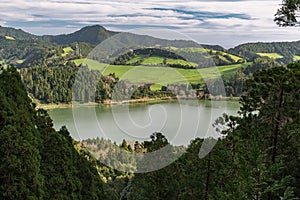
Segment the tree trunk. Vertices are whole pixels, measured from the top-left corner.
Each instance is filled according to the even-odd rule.
[[[209,153],[208,155],[208,159],[207,172],[206,181],[205,194],[205,198],[203,199],[207,200],[209,199],[208,194],[209,196],[209,189],[210,175],[211,159],[211,153]]]
[[[275,161],[277,153],[277,146],[279,130],[280,122],[280,111],[277,111],[275,115],[275,125],[273,133],[273,138],[272,151],[271,155],[272,163],[275,163]],[[281,89],[280,94],[280,98],[278,110],[281,109],[283,102],[283,89]]]

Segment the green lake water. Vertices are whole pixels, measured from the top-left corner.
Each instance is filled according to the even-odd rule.
[[[52,109],[48,111],[53,120],[55,129],[60,129],[61,126],[66,125],[74,139],[79,140],[90,138],[102,137],[120,143],[124,139],[131,141],[142,141],[149,140],[149,136],[155,132],[162,132],[173,145],[188,145],[192,139],[199,137],[218,136],[212,125],[216,119],[224,113],[236,115],[239,108],[239,102],[221,101],[203,101],[187,100],[182,101],[147,104],[104,105],[96,106],[75,106],[72,108],[62,108]]]

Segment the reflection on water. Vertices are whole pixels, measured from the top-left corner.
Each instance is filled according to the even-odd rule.
[[[216,136],[215,130],[211,127],[216,118],[220,116],[225,112],[229,114],[236,115],[239,106],[238,102],[212,101],[198,101],[186,100],[186,101],[149,104],[132,104],[120,105],[82,106],[71,108],[63,108],[48,110],[54,122],[54,127],[58,130],[61,126],[66,125],[74,139],[79,140],[83,139],[101,137],[110,139],[119,143],[124,139],[131,141],[143,141],[148,140],[150,135],[155,132],[162,132],[173,145],[188,145],[193,138],[198,137]]]

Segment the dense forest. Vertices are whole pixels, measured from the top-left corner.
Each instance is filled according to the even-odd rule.
[[[276,67],[255,72],[253,77],[246,82],[247,87],[251,88],[250,92],[243,96],[240,101],[242,106],[240,110],[240,116],[236,117],[225,115],[216,120],[214,126],[222,134],[213,150],[203,159],[199,159],[199,151],[204,143],[204,139],[194,139],[186,149],[184,154],[172,164],[162,169],[148,173],[138,173],[128,180],[127,185],[117,197],[121,199],[296,199],[300,196],[299,167],[300,156],[299,119],[299,106],[300,98],[299,94],[300,64],[291,64],[286,67]],[[132,154],[125,154],[119,149],[124,149],[129,152],[149,152],[159,150],[169,144],[166,138],[160,133],[154,133],[151,140],[143,143],[133,143],[129,144],[125,141],[119,146],[111,147],[102,139],[91,139],[84,141],[85,144],[101,163],[108,163],[117,162],[116,165],[138,170],[143,166],[143,157],[134,160]],[[180,152],[180,148],[171,146],[171,150],[166,155],[161,154],[159,159],[166,160]],[[155,165],[155,163],[148,163],[148,165]]]
[[[169,91],[152,91],[150,88],[151,84],[134,84],[126,80],[118,81],[118,78],[113,74],[106,76],[101,75],[100,71],[95,70],[91,70],[86,66],[76,66],[72,61],[70,63],[56,67],[45,67],[47,66],[37,67],[25,68],[20,71],[25,85],[29,93],[33,95],[33,97],[44,103],[70,103],[73,101],[83,103],[95,102],[100,103],[111,100],[114,94],[114,101],[147,98],[152,98],[171,97],[174,95]]]
[[[205,139],[195,138],[187,148],[171,146],[163,133],[153,133],[150,141],[129,143],[124,140],[120,145],[108,140],[98,139],[91,139],[81,142],[74,141],[66,128],[62,127],[60,131],[54,131],[51,119],[45,110],[37,109],[27,95],[25,87],[22,83],[20,75],[14,67],[1,68],[0,79],[0,92],[2,108],[0,114],[0,146],[1,160],[0,164],[1,194],[1,199],[21,199],[25,197],[32,199],[183,199],[295,199],[300,196],[299,168],[300,155],[299,120],[300,98],[299,93],[300,87],[300,63],[293,63],[286,67],[276,66],[256,72],[244,83],[251,90],[240,98],[241,105],[240,116],[236,117],[225,115],[216,120],[214,126],[222,134],[213,150],[204,158],[199,159],[199,151]],[[144,167],[144,155],[149,152],[153,152],[169,145],[168,154],[161,154],[159,159],[163,160],[170,159],[177,154],[185,152],[181,157],[168,166],[157,171],[146,173],[133,173]],[[110,163],[123,167],[124,173],[108,167],[101,163]],[[138,160],[132,158],[134,154],[140,155]],[[147,163],[148,168],[156,163]],[[91,149],[91,155],[86,149]]]
[[[67,129],[63,128],[59,131],[55,131],[53,127],[52,121],[45,110],[36,110],[34,105],[29,98],[22,82],[19,74],[13,66],[6,69],[1,68],[0,77],[0,103],[2,108],[0,115],[0,160],[0,180],[1,178],[0,195],[0,199],[101,199],[105,199],[106,197],[104,184],[98,174],[95,161],[89,153],[82,148],[74,149],[77,144],[71,137]]]
[[[252,64],[243,69],[239,70],[236,72],[228,79],[223,78],[225,88],[226,96],[236,96],[234,97],[240,96],[246,93],[249,89],[251,89],[246,86],[246,81],[252,78],[253,75],[256,71],[282,66],[274,60],[269,58],[261,58],[259,57],[254,60]]]

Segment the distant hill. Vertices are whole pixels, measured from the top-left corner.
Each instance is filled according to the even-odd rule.
[[[100,43],[110,37],[118,33],[119,32],[115,32],[107,30],[103,27],[99,25],[95,25],[93,26],[88,26],[81,29],[80,30],[70,34],[65,34],[53,36],[47,35],[48,36],[43,36],[41,37],[42,39],[53,43],[60,44],[70,44],[76,42],[83,42],[91,44],[96,45]]]
[[[126,45],[127,47],[132,46],[137,46],[141,47],[142,46],[149,47],[153,46],[168,47],[186,48],[188,48],[186,47],[205,48],[213,50],[225,50],[224,48],[218,45],[210,45],[200,44],[196,42],[189,40],[173,40],[161,39],[146,35],[142,35],[130,33],[123,33],[119,34],[110,40],[118,40],[118,44],[117,45],[125,46]],[[114,42],[109,42],[112,43]]]
[[[93,45],[97,45],[107,39],[119,33],[119,32],[110,31],[99,25],[85,27],[71,34],[51,35],[37,36],[26,32],[20,29],[11,28],[5,27],[0,27],[0,36],[4,37],[7,36],[13,37],[17,40],[37,40],[41,42],[49,42],[57,44],[71,44],[76,42],[79,43],[88,43]],[[181,40],[171,40],[161,39],[145,35],[141,35],[129,33],[123,33],[118,37],[122,36],[122,43],[127,44],[138,44],[146,46],[151,46],[158,45],[166,47],[167,46],[172,46],[180,48],[187,47],[201,47],[209,49],[218,50],[225,50],[224,48],[218,45],[211,45],[199,44],[193,41]]]
[[[292,62],[296,60],[300,60],[300,41],[295,41],[297,42],[280,42],[264,43],[260,42],[256,43],[249,43],[240,45],[234,48],[228,50],[229,53],[237,55],[245,58],[250,61],[253,61],[253,59],[260,56],[264,56],[275,59],[276,61],[286,63]]]
[[[227,65],[244,62],[244,60],[252,61],[256,58],[265,56],[286,64],[293,61],[300,60],[300,41],[294,42],[252,43],[242,44],[234,48],[227,50],[218,45],[211,45],[199,44],[193,41],[179,40],[171,40],[161,39],[146,35],[141,35],[123,32],[121,33],[108,30],[99,25],[85,27],[71,34],[53,35],[37,36],[26,32],[20,29],[10,28],[0,26],[0,63],[11,63],[17,65],[25,62],[22,67],[27,67],[26,60],[30,62],[38,57],[43,63],[45,58],[52,57],[52,59],[58,59],[62,53],[63,49],[71,47],[74,51],[75,56],[80,56],[85,57],[89,55],[101,62],[110,61],[127,52],[131,49],[156,48],[177,48],[176,53],[179,53],[193,62],[201,53],[201,49],[207,50],[212,57],[215,65]],[[95,55],[89,52],[94,51]],[[193,57],[191,60],[189,57]]]
[[[110,31],[99,25],[85,27],[71,34],[53,35],[37,36],[26,32],[20,29],[0,27],[0,63],[10,63],[22,68],[32,66],[40,63],[49,62],[44,59],[51,57],[51,60],[55,59],[59,59],[60,55],[65,55],[61,52],[65,48],[72,47],[77,56],[81,56],[85,57],[99,44],[101,44],[99,51],[96,51],[96,56],[100,61],[107,60],[108,57],[114,57],[116,53],[119,55],[126,52],[130,49],[138,49],[148,47],[156,47],[195,48],[203,48],[215,51],[226,51],[223,47],[216,45],[202,45],[193,41],[179,40],[169,40],[156,38],[151,36],[134,34],[132,33],[121,33]]]
[[[38,38],[39,37],[32,34],[26,32],[20,29],[11,28],[5,27],[0,26],[0,37],[6,39],[11,40],[9,39],[18,40],[37,40]]]

